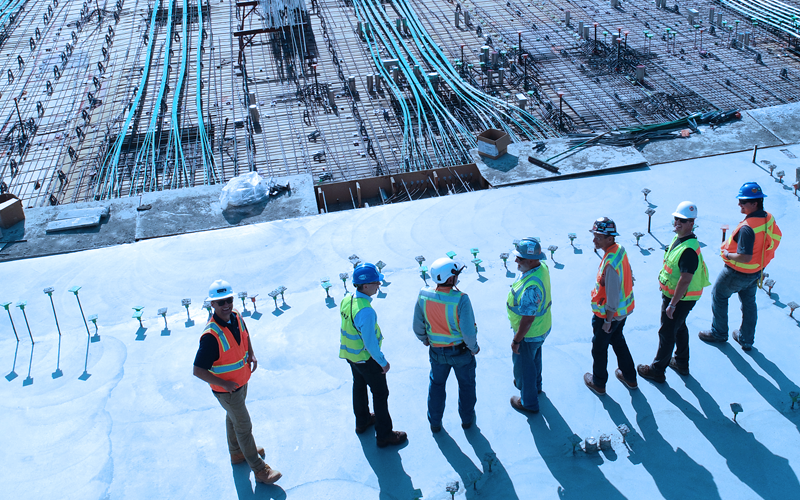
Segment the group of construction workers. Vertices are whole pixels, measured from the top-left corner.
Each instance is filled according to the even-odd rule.
[[[586,386],[598,395],[606,394],[608,345],[612,345],[619,364],[614,375],[630,390],[638,389],[637,376],[663,384],[667,366],[684,375],[689,375],[689,335],[685,320],[706,287],[711,284],[698,241],[692,230],[699,211],[694,203],[684,200],[673,213],[675,236],[666,249],[658,279],[662,295],[658,350],[652,364],[635,366],[623,334],[624,323],[634,309],[633,276],[625,249],[614,240],[619,235],[615,222],[604,216],[595,221],[591,229],[595,248],[603,252],[591,297],[593,370],[583,376]],[[477,328],[470,298],[456,287],[465,265],[446,257],[435,260],[429,271],[435,286],[422,288],[416,301],[412,328],[417,338],[429,349],[430,369],[427,413],[432,433],[440,433],[445,405],[445,384],[452,368],[458,383],[458,410],[462,428],[469,429],[475,422],[476,382]],[[208,299],[214,311],[201,337],[193,374],[208,383],[226,413],[228,444],[232,464],[247,461],[258,482],[272,484],[282,476],[263,461],[264,449],[255,445],[250,418],[245,405],[247,382],[258,364],[242,316],[233,310],[233,290],[227,282],[217,281],[210,286]],[[374,426],[378,448],[407,442],[407,433],[394,430],[388,407],[387,373],[391,366],[381,351],[383,337],[371,302],[384,278],[379,269],[371,263],[361,263],[354,269],[352,282],[357,290],[340,301],[341,320],[339,357],[348,361],[353,377],[352,398],[356,433],[363,434]],[[743,323],[731,334],[746,352],[753,348],[756,320],[755,294],[764,269],[773,257],[782,235],[772,215],[764,211],[763,200],[766,196],[755,182],[747,182],[739,190],[738,199],[744,218],[723,243],[720,253],[725,265],[712,290],[713,327],[698,334],[704,342],[727,342],[728,332],[728,298],[737,292],[742,303]],[[539,240],[531,237],[516,241],[513,252],[519,273],[507,296],[506,309],[513,335],[511,344],[514,384],[520,395],[511,397],[510,406],[523,413],[538,413],[542,381],[542,346],[551,329],[551,296],[549,271]],[[368,388],[372,394],[373,412],[369,407]]]

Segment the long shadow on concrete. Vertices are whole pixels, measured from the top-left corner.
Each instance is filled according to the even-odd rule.
[[[402,460],[398,452],[403,446],[393,446],[381,449],[376,446],[374,434],[366,433],[359,436],[360,441],[365,457],[378,478],[380,490],[380,500],[407,500],[412,498],[415,490],[410,477],[405,471],[402,464]]]
[[[695,461],[679,448],[675,449],[662,436],[658,430],[658,426],[651,409],[644,395],[639,390],[631,392],[632,405],[637,415],[636,419],[643,436],[639,436],[635,429],[628,420],[618,403],[608,396],[600,398],[607,412],[617,426],[624,424],[631,430],[626,439],[630,451],[629,460],[635,464],[641,464],[652,477],[662,496],[668,500],[680,500],[688,498],[719,499],[720,497],[717,487],[710,472]]]
[[[487,439],[482,434],[477,426],[473,425],[473,427],[465,431],[465,435],[476,454],[481,460],[484,468],[485,482],[482,487],[483,490],[490,492],[505,500],[516,500],[518,497],[513,484],[505,468],[497,458],[495,453]]]
[[[232,466],[234,482],[237,494],[239,500],[285,500],[287,497],[285,492],[279,485],[265,485],[260,483],[250,482],[251,468],[245,463]],[[255,488],[252,487],[255,483]]]
[[[574,456],[571,452],[572,447],[568,440],[574,433],[558,411],[544,394],[539,397],[540,413],[527,418],[538,451],[553,476],[561,485],[558,492],[559,498],[570,498],[582,500],[593,498],[608,500],[615,499],[625,499],[624,495],[612,485],[598,467],[603,463],[603,459],[597,454],[588,455],[579,450]]]
[[[749,354],[756,363],[778,384],[778,389],[767,379],[754,370],[752,366],[747,362],[733,345],[727,344],[719,348],[728,357],[733,365],[752,385],[756,390],[766,401],[795,425],[800,433],[800,416],[791,409],[789,392],[794,391],[800,392],[798,385],[793,382],[772,362],[766,358],[754,348]]]
[[[694,378],[688,377],[685,386],[693,393],[700,403],[702,413],[680,397],[676,391],[667,387],[659,387],[665,397],[686,415],[696,426],[722,457],[726,459],[729,470],[762,498],[794,498],[800,490],[800,483],[788,460],[774,454],[755,438],[752,432],[748,432],[723,414],[715,400],[706,392]]]
[[[432,435],[442,453],[461,479],[461,483],[466,490],[466,499],[472,499],[477,498],[478,493],[475,487],[480,480],[483,473],[462,451],[445,429]]]

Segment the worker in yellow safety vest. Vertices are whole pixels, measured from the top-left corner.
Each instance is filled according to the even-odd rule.
[[[538,395],[542,390],[542,346],[551,329],[551,294],[549,269],[543,261],[546,257],[537,238],[528,237],[516,242],[513,253],[520,275],[512,285],[506,303],[508,316],[514,336],[511,344],[514,379],[514,384],[520,391],[520,396],[513,396],[510,401],[512,407],[521,412],[538,413],[539,409]]]
[[[630,389],[637,389],[636,371],[634,363],[623,333],[625,322],[634,309],[633,278],[627,254],[624,248],[615,241],[615,237],[619,235],[615,222],[607,217],[601,217],[595,221],[591,230],[594,235],[593,241],[595,248],[604,252],[597,274],[595,287],[591,294],[592,322],[593,334],[592,345],[593,371],[584,375],[585,385],[598,395],[606,394],[608,346],[612,346],[617,358],[618,367],[615,371],[616,378]]]
[[[680,203],[673,215],[675,236],[665,253],[662,269],[658,278],[662,292],[661,325],[659,332],[659,346],[653,363],[649,365],[637,365],[637,371],[640,376],[655,382],[662,383],[666,381],[665,372],[668,366],[682,375],[689,375],[689,338],[686,320],[689,313],[701,296],[703,288],[710,285],[707,268],[703,260],[698,240],[693,233],[694,223],[697,216],[697,206],[688,200]]]
[[[340,304],[340,312],[341,320],[339,357],[346,360],[350,366],[353,378],[353,407],[356,423],[355,432],[362,435],[374,424],[378,447],[403,444],[408,438],[405,432],[393,430],[393,424],[388,408],[388,397],[389,393],[386,376],[390,366],[381,351],[383,336],[377,322],[377,315],[371,305],[371,297],[377,293],[384,278],[375,265],[370,263],[361,263],[354,269],[352,282],[356,288],[355,293],[347,295]],[[369,412],[368,386],[373,394],[374,414]]]
[[[764,210],[763,200],[766,196],[756,182],[747,182],[741,186],[738,195],[740,210],[745,216],[721,247],[721,256],[725,265],[719,275],[712,289],[712,309],[713,319],[711,329],[699,332],[699,338],[707,342],[726,343],[728,336],[728,300],[733,293],[737,293],[741,302],[742,320],[740,328],[732,332],[733,339],[746,351],[750,351],[753,345],[757,320],[756,293],[763,276],[763,271],[773,258],[777,247],[780,243],[782,234],[772,215]]]
[[[428,399],[428,418],[432,433],[441,432],[446,394],[445,389],[447,379],[452,368],[455,373],[459,389],[458,406],[462,429],[469,429],[475,420],[476,388],[476,363],[475,356],[480,350],[477,341],[477,330],[473,310],[468,295],[457,289],[458,277],[466,267],[460,262],[444,257],[432,262],[430,274],[437,287],[425,287],[420,292],[414,309],[413,330],[418,339],[429,348],[429,359],[431,366]]]
[[[254,353],[251,338],[241,315],[233,309],[234,294],[231,285],[221,279],[211,284],[207,300],[213,310],[213,315],[209,319],[200,339],[200,344],[194,361],[193,374],[210,385],[214,395],[226,412],[226,426],[228,445],[232,464],[238,464],[246,461],[253,471],[257,482],[268,484],[273,484],[283,476],[280,472],[273,469],[262,460],[265,455],[264,449],[256,446],[252,431],[252,424],[245,402],[249,380],[252,372],[256,370],[258,363]]]

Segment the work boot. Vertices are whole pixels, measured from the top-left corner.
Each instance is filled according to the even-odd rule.
[[[462,429],[466,430],[471,428],[473,424],[474,423],[471,422],[467,423],[462,423],[461,425]]]
[[[637,367],[637,371],[639,376],[657,383],[662,383],[666,382],[666,378],[664,373],[659,373],[650,365],[645,365],[639,364]]]
[[[606,391],[605,387],[601,387],[595,384],[593,380],[593,374],[587,372],[584,375],[583,379],[586,386],[594,393],[599,396],[605,395]]]
[[[382,448],[392,445],[399,445],[405,443],[407,440],[407,434],[402,431],[393,431],[388,438],[382,440],[380,439],[377,440],[377,447]]]
[[[689,370],[688,363],[685,365],[677,361],[676,357],[672,357],[669,363],[669,367],[673,369],[681,375],[685,376],[689,376],[690,372]]]
[[[747,344],[742,342],[741,339],[739,330],[734,330],[732,333],[733,339],[741,346],[742,350],[746,351],[750,351],[752,348],[752,344]]]
[[[355,431],[357,434],[361,434],[365,433],[368,429],[370,427],[375,424],[375,417],[374,413],[370,413],[370,415],[369,419],[365,425],[360,427],[361,426],[356,426]]]
[[[706,330],[698,332],[698,337],[703,341],[709,343],[722,343],[727,342],[727,338],[722,338],[715,336],[711,330]]]
[[[520,412],[530,414],[535,414],[539,412],[539,409],[534,410],[526,409],[522,404],[520,396],[514,396],[510,398],[510,403],[513,408]]]
[[[631,382],[626,380],[621,370],[618,367],[615,371],[616,378],[621,382],[629,389],[634,390],[638,388],[638,384],[636,380]]]
[[[279,471],[272,469],[267,465],[266,468],[259,471],[254,471],[255,478],[256,482],[267,484],[273,484],[280,479],[282,475]]]
[[[231,463],[234,465],[239,464],[245,461],[246,459],[243,453],[241,451],[231,455]],[[262,460],[265,456],[265,451],[263,447],[257,447],[257,453],[261,456]]]

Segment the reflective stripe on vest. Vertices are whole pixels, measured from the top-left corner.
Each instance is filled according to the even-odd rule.
[[[431,345],[435,347],[443,347],[452,346],[463,342],[458,315],[458,305],[464,293],[452,289],[448,292],[437,291],[431,288],[425,288],[420,291],[418,300],[426,319],[426,330]]]
[[[549,270],[545,263],[541,262],[538,268],[524,278],[516,281],[512,285],[507,298],[507,311],[509,320],[514,333],[518,332],[522,316],[519,309],[522,296],[526,289],[532,286],[536,286],[542,294],[542,301],[546,304],[544,312],[541,316],[537,316],[528,332],[526,333],[525,338],[539,337],[550,332],[552,323],[550,307],[552,303],[550,297],[550,285]]]
[[[615,317],[625,316],[631,313],[634,309],[633,282],[632,273],[627,256],[627,254],[623,247],[616,243],[609,248],[600,265],[596,279],[595,287],[591,295],[591,305],[593,313],[598,316],[605,318],[606,314],[605,304],[607,303],[606,289],[604,284],[601,283],[606,265],[611,266],[617,273],[620,277],[620,295],[618,307],[616,311]]]
[[[236,383],[238,388],[244,386],[249,380],[251,372],[247,363],[249,352],[249,333],[240,315],[235,310],[231,315],[237,322],[240,334],[240,343],[236,343],[234,336],[227,326],[217,323],[212,315],[202,335],[211,334],[217,339],[219,348],[219,357],[213,364],[209,371],[220,378]],[[222,386],[210,384],[213,391],[220,392],[228,392]]]
[[[664,257],[663,268],[659,275],[660,288],[665,295],[669,297],[673,297],[680,277],[679,262],[681,255],[685,249],[690,249],[697,253],[698,259],[698,267],[693,276],[686,293],[680,300],[691,301],[699,300],[704,287],[711,285],[708,279],[708,271],[702,256],[698,241],[695,237],[673,246],[678,238],[676,234]]]
[[[342,319],[340,331],[340,350],[339,357],[354,362],[367,361],[371,356],[365,347],[360,333],[356,328],[354,322],[355,317],[362,308],[371,308],[369,300],[362,298],[355,298],[354,293],[344,298],[340,304],[340,314]],[[376,335],[380,347],[383,339],[379,325],[376,324]]]
[[[775,250],[780,243],[782,234],[771,214],[767,213],[767,217],[750,217],[740,222],[729,238],[721,246],[721,256],[726,265],[738,271],[749,274],[753,274],[765,268],[774,257]],[[748,262],[741,263],[725,258],[725,253],[737,253],[738,243],[733,239],[744,225],[751,227],[755,234],[753,249],[753,254]]]

